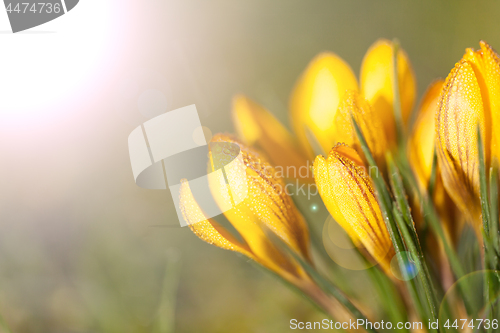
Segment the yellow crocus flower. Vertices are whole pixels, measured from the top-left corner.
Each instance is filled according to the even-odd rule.
[[[484,41],[480,41],[480,50],[475,51],[471,48],[467,49],[464,58],[470,62],[474,70],[480,87],[483,100],[483,104],[485,115],[487,139],[491,138],[491,149],[486,149],[487,159],[490,156],[498,160],[500,153],[500,129],[498,125],[500,122],[500,58],[496,51],[488,44]]]
[[[308,153],[311,158],[315,154],[309,143],[308,131],[312,132],[324,151],[328,151],[336,142],[333,141],[331,136],[336,130],[334,120],[340,101],[347,90],[358,90],[358,86],[356,78],[349,65],[343,60],[335,54],[330,52],[326,52],[320,54],[313,59],[297,82],[290,99],[290,115],[293,128],[302,146]]]
[[[203,240],[219,247],[241,253],[279,274],[296,285],[310,280],[299,264],[284,253],[268,237],[267,232],[272,232],[305,260],[310,261],[308,228],[303,218],[287,193],[284,182],[276,176],[274,168],[256,151],[227,135],[220,134],[213,137],[209,146],[210,168],[213,172],[223,167],[225,173],[214,173],[214,177],[209,178],[209,186],[216,203],[221,207],[233,207],[223,213],[241,237],[240,241],[224,228],[206,216],[192,195],[188,182],[184,181],[181,185],[179,201],[183,216],[190,228]],[[237,144],[241,149],[226,148],[224,143]],[[241,158],[242,163],[228,163],[237,158]]]
[[[445,187],[457,206],[465,216],[477,226],[481,212],[479,195],[480,191],[479,178],[479,163],[477,131],[479,125],[485,148],[485,161],[487,169],[490,164],[490,155],[494,160],[498,159],[498,128],[500,108],[500,58],[486,42],[480,41],[481,49],[477,51],[468,48],[464,56],[447,77],[440,99],[436,120],[436,145],[441,173]]]
[[[330,152],[326,159],[320,155],[316,157],[314,164],[314,176],[321,197],[331,215],[347,233],[356,245],[361,243],[375,260],[388,272],[390,268],[390,261],[394,254],[392,245],[370,177],[366,173],[365,165],[355,150],[343,144],[337,144]]]
[[[373,114],[378,119],[374,123],[381,123],[383,130],[378,130],[377,138],[386,135],[387,139],[380,140],[377,149],[384,150],[395,141],[395,123],[392,110],[393,96],[393,42],[382,39],[375,42],[370,48],[364,58],[361,70],[360,89],[355,75],[349,65],[337,55],[331,52],[324,52],[316,56],[310,63],[297,81],[290,98],[290,117],[294,135],[290,132],[267,110],[246,97],[238,96],[233,101],[233,119],[239,135],[246,144],[256,144],[266,152],[276,165],[301,167],[314,158],[316,153],[314,145],[318,145],[326,153],[338,142],[337,137],[350,136],[350,127],[343,127],[337,124],[336,116],[340,104],[346,97],[346,92],[358,92],[360,96],[356,100],[367,100]],[[400,97],[404,121],[408,119],[415,100],[415,77],[406,53],[399,48],[398,55],[398,74]]]
[[[396,138],[395,124],[393,107],[394,97],[394,47],[393,43],[387,40],[381,39],[374,43],[370,48],[364,58],[361,68],[360,78],[362,95],[367,99],[377,113],[381,118],[389,142],[394,142]],[[410,116],[416,97],[416,83],[415,76],[407,55],[402,49],[398,49],[397,60],[397,67],[402,117],[405,124],[406,124]]]

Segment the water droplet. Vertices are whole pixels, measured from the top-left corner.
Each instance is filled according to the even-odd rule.
[[[394,276],[398,279],[403,281],[407,281],[413,279],[417,275],[419,271],[419,266],[418,268],[416,259],[409,251],[403,251],[395,255],[391,261],[391,270]]]

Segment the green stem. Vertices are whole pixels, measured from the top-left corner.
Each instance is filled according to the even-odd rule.
[[[418,251],[416,246],[413,241],[407,226],[403,220],[403,218],[400,213],[395,206],[393,209],[396,220],[409,248],[410,252],[417,267],[419,280],[422,285],[426,297],[427,303],[429,309],[431,320],[434,321],[437,319],[437,300],[435,296],[435,291],[433,286],[426,266],[424,260],[425,260],[421,251]]]
[[[491,223],[488,195],[486,170],[484,156],[484,149],[482,137],[481,132],[478,125],[477,130],[478,139],[479,161],[479,168],[480,190],[480,198],[482,213],[483,227],[487,236],[489,236],[489,226]],[[485,252],[487,250],[485,247]]]
[[[411,215],[411,210],[409,204],[406,199],[406,195],[401,177],[399,171],[395,165],[390,155],[388,155],[388,164],[389,172],[391,176],[390,181],[396,200],[398,208],[393,207],[393,213],[401,231],[404,240],[411,253],[416,260],[419,272],[418,275],[424,289],[431,315],[431,319],[434,321],[437,317],[437,305],[436,292],[432,282],[418,238],[413,219]]]
[[[499,243],[498,231],[499,225],[498,199],[498,168],[496,160],[490,169],[490,178],[489,182],[490,194],[490,217],[492,222],[491,227],[490,233],[495,253],[494,258],[494,268],[498,269]]]
[[[490,207],[491,212],[490,215],[491,221],[492,221],[490,230],[491,250],[491,266],[494,271],[499,283],[500,282],[499,265],[499,258],[500,254],[499,249],[499,236],[498,232],[499,224],[498,199],[498,162],[495,158],[492,163],[492,167],[490,169],[490,174],[489,185],[490,193],[489,191]]]
[[[491,243],[490,224],[491,226],[491,210],[489,205],[490,201],[489,200],[487,178],[484,153],[484,144],[479,125],[478,124],[477,129],[479,164],[480,194],[480,198],[482,214],[483,230],[483,242],[484,254],[483,258],[485,274],[484,275],[484,297],[486,306],[490,308],[490,295],[492,292],[492,287],[495,283],[492,279],[492,275],[487,273],[489,269],[494,269],[492,255],[495,251]],[[488,319],[492,320],[493,311],[488,311]],[[488,330],[489,333],[492,330]]]

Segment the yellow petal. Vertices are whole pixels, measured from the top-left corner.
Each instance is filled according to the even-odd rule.
[[[206,216],[196,201],[193,196],[188,182],[184,180],[181,184],[179,196],[179,202],[181,211],[184,218],[190,229],[200,238],[206,242],[224,249],[241,253],[253,259],[255,259],[247,245],[240,242],[224,228],[215,221],[206,217]]]
[[[360,161],[359,157],[353,159],[349,157],[358,155],[353,149],[343,145],[337,145],[330,152],[327,159],[319,155],[314,162],[314,175],[321,197],[331,215],[344,229],[354,239],[361,242],[374,259],[381,264],[388,271],[393,254],[392,244],[378,203],[372,185],[371,180],[366,174],[364,165],[353,161]]]
[[[337,184],[330,180],[329,175],[329,164],[323,156],[320,155],[316,157],[314,164],[314,173],[319,192],[325,205],[333,218],[346,232],[356,245],[361,244],[357,234],[353,228],[351,228],[350,224],[345,218],[340,207],[339,206],[333,195]]]
[[[310,147],[306,127],[312,132],[321,146],[325,151],[329,151],[335,143],[331,137],[335,130],[334,118],[340,101],[347,90],[358,90],[356,78],[348,64],[336,55],[332,53],[325,53],[320,54],[313,59],[297,82],[291,96],[290,103],[291,121],[295,132],[300,142],[304,149],[308,153],[310,158],[314,157],[313,149]]]
[[[393,106],[394,98],[393,88],[394,74],[393,43],[387,40],[382,39],[375,42],[368,50],[363,60],[361,68],[360,80],[362,95],[367,99],[374,109],[374,110],[382,119],[389,142],[395,142],[396,133]],[[397,57],[397,67],[402,114],[403,120],[406,124],[410,116],[416,97],[416,82],[413,70],[406,54],[402,49],[399,49]]]
[[[300,255],[309,261],[309,236],[307,227],[303,218],[286,192],[287,189],[283,180],[277,177],[274,168],[266,161],[262,155],[227,135],[215,135],[211,141],[210,158],[213,172],[224,164],[224,175],[213,177],[209,179],[210,188],[216,202],[221,206],[225,206],[229,203],[233,204],[233,209],[227,210],[224,214],[248,245],[254,255],[266,266],[278,272],[284,271],[297,276],[303,274],[297,264],[289,259],[287,255],[282,254],[266,236],[266,229],[271,231],[275,234]],[[232,151],[228,149],[215,150],[216,144],[235,143],[240,147],[241,153]],[[241,157],[241,163],[224,163],[229,159],[234,161]]]
[[[480,215],[479,194],[479,166],[477,140],[477,127],[479,123],[483,139],[485,137],[485,148],[490,144],[489,134],[485,131],[485,123],[484,110],[480,87],[472,65],[468,60],[461,60],[450,73],[446,80],[439,102],[439,109],[436,119],[436,145],[438,160],[445,188],[463,214],[468,217],[469,221],[476,221]]]
[[[432,170],[432,166],[434,157],[435,137],[435,119],[438,108],[439,98],[444,84],[444,80],[435,80],[429,87],[424,95],[419,108],[417,118],[412,133],[408,142],[408,156],[410,163],[422,190],[427,189]]]
[[[481,90],[484,108],[486,126],[492,130],[492,141],[491,154],[498,159],[500,156],[500,73],[500,59],[498,54],[492,49],[490,45],[483,41],[480,42],[481,49],[475,52],[471,49],[467,49],[463,59],[470,61],[474,70]],[[486,148],[488,154],[491,152]]]
[[[380,119],[374,112],[366,100],[360,96],[358,92],[354,91],[347,91],[339,106],[338,110],[335,117],[335,125],[337,129],[332,136],[336,142],[343,142],[356,150],[359,154],[363,154],[352,120],[353,116],[359,126],[366,140],[371,152],[377,160],[382,163],[387,147],[383,126]]]
[[[281,168],[286,177],[300,178],[307,182],[313,182],[312,177],[309,171],[306,154],[301,148],[296,140],[284,126],[267,110],[247,97],[242,95],[237,95],[233,100],[233,107],[232,111],[233,119],[239,137],[243,139],[244,143],[250,146],[258,145],[272,161],[276,168]],[[287,172],[292,168],[294,172]]]

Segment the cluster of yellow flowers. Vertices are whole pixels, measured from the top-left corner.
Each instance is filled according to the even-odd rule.
[[[238,144],[240,151],[210,151],[211,170],[215,171],[223,161],[231,161],[240,153],[244,161],[245,189],[245,199],[224,214],[241,237],[236,237],[212,219],[204,218],[203,212],[192,195],[187,181],[181,186],[180,201],[184,217],[192,230],[202,239],[217,246],[242,253],[303,289],[311,288],[311,279],[294,257],[284,252],[269,235],[274,234],[298,256],[312,265],[307,224],[289,196],[280,189],[286,180],[276,175],[274,166],[301,167],[314,159],[313,176],[300,179],[307,183],[315,182],[322,200],[333,218],[347,233],[355,244],[362,245],[387,273],[395,252],[371,178],[366,172],[367,160],[355,128],[357,124],[372,155],[381,169],[380,178],[386,174],[386,154],[401,146],[400,136],[408,137],[405,151],[421,191],[427,191],[437,156],[437,176],[433,198],[438,210],[451,201],[478,230],[481,216],[479,172],[478,127],[484,142],[486,167],[496,165],[500,150],[500,129],[494,124],[500,124],[500,58],[487,43],[481,42],[479,51],[469,49],[444,81],[438,80],[431,84],[419,105],[413,127],[407,136],[405,130],[409,125],[416,97],[416,80],[409,60],[405,52],[392,42],[380,39],[370,47],[362,62],[359,84],[350,66],[334,53],[324,52],[314,58],[297,81],[290,98],[290,112],[293,134],[262,106],[242,95],[234,97],[232,115],[239,138],[221,134],[213,137],[212,142],[229,142]],[[243,196],[233,186],[230,190],[224,175],[209,184],[217,204]],[[327,157],[316,155],[319,148],[328,153]],[[227,178],[234,171],[226,168]]]

